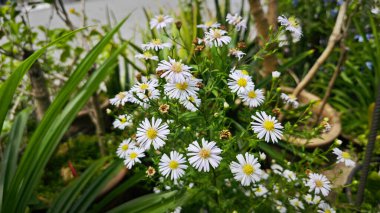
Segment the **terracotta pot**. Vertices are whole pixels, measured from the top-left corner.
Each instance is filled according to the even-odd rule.
[[[331,125],[331,129],[328,133],[323,133],[319,138],[305,139],[287,135],[286,134],[282,139],[297,145],[302,145],[308,148],[312,148],[326,145],[334,141],[339,135],[341,131],[341,125],[340,118],[338,113],[332,106],[327,103],[324,108],[324,110],[322,113],[322,117],[326,117],[329,118],[329,124]],[[320,103],[321,99],[313,94],[306,91],[302,91],[298,97],[298,101],[302,104],[306,104],[312,101],[320,101],[313,105],[312,112],[314,113],[318,113],[320,108]],[[286,93],[292,93],[295,88],[282,87],[282,91]]]

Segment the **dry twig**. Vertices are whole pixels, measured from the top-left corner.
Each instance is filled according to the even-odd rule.
[[[348,5],[348,1],[344,1],[341,5],[339,11],[339,13],[334,26],[332,34],[330,35],[328,43],[326,48],[322,53],[315,63],[308,72],[304,79],[298,84],[293,93],[293,95],[297,97],[301,92],[313,78],[322,64],[324,63],[329,56],[333,50],[336,44],[336,43],[340,41],[342,37],[342,28]]]

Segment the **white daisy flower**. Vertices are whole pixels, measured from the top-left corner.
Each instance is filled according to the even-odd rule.
[[[312,204],[310,205],[314,204],[312,195],[311,194],[307,194],[304,196],[304,200],[305,200],[307,204]]]
[[[182,105],[187,109],[193,112],[197,111],[201,103],[201,98],[200,100],[197,96],[191,95],[190,95],[186,98],[188,99],[181,99],[179,100]]]
[[[158,67],[155,71],[163,71],[165,72],[161,75],[162,79],[164,77],[168,80],[174,82],[184,82],[186,78],[191,78],[192,76],[190,72],[191,67],[181,63],[182,61],[183,60],[177,61],[169,57],[169,61],[162,60],[158,65]]]
[[[289,199],[289,203],[294,207],[297,209],[302,209],[303,211],[304,207],[304,204],[297,198],[292,198],[294,199]]]
[[[170,175],[172,180],[176,180],[182,176],[183,176],[185,172],[184,171],[187,167],[187,165],[185,165],[186,161],[182,154],[179,153],[175,151],[171,151],[170,154],[170,158],[165,154],[162,156],[159,164],[159,168],[160,172],[163,176],[167,177]]]
[[[337,163],[343,162],[347,167],[353,167],[357,164],[352,160],[351,154],[350,156],[349,152],[345,152],[341,150],[338,148],[334,148],[333,151],[334,154],[337,155]]]
[[[266,195],[268,192],[267,188],[261,184],[260,184],[255,188],[253,188],[254,194],[259,197],[263,196],[266,197]]]
[[[288,46],[289,44],[289,40],[288,36],[284,31],[280,31],[278,38],[279,43],[279,47]],[[301,38],[300,35],[297,34],[293,32],[290,32],[291,39],[292,43],[296,43],[300,41]],[[301,31],[301,28],[300,29]]]
[[[257,158],[255,158],[253,154],[245,153],[245,158],[242,154],[238,154],[236,158],[238,159],[238,163],[233,161],[230,165],[231,172],[233,173],[234,177],[237,181],[241,181],[242,186],[247,186],[253,183],[260,181],[262,172],[260,168],[261,166],[258,162]]]
[[[270,115],[268,115],[263,111],[259,112],[256,112],[256,116],[252,115],[252,119],[255,120],[250,124],[252,124],[252,128],[255,133],[256,133],[258,138],[261,139],[265,137],[265,141],[268,142],[272,141],[273,143],[278,142],[278,141],[282,136],[282,132],[283,126],[278,122],[276,118]]]
[[[172,213],[181,213],[182,209],[183,208],[179,206],[177,207],[176,207]]]
[[[247,75],[245,75],[241,73],[236,72],[232,72],[229,76],[230,78],[228,81],[228,85],[232,92],[237,92],[238,94],[243,92],[248,91],[254,87],[254,83],[252,81],[251,77]]]
[[[230,72],[230,74],[235,73],[236,73],[240,75],[244,75],[249,76],[249,72],[246,70],[235,70],[235,66]]]
[[[114,98],[110,99],[110,104],[113,105],[118,106],[116,107],[123,106],[124,106],[126,102],[130,101],[130,96],[128,92],[124,91],[125,92],[119,92]]]
[[[221,24],[216,22],[210,21],[207,22],[203,24],[197,25],[197,28],[201,28],[205,31],[210,28],[218,28],[222,25]]]
[[[330,132],[332,127],[327,121],[323,121],[322,123],[324,128],[323,128],[322,132],[325,133],[326,133]]]
[[[185,100],[186,100],[191,96],[197,96],[197,92],[199,89],[197,86],[197,81],[192,79],[193,78],[187,78],[180,82],[171,82],[169,81],[164,87],[165,93],[168,97],[176,99]]]
[[[320,194],[320,192],[323,196],[327,196],[328,195],[330,190],[331,190],[331,184],[330,182],[325,175],[322,174],[312,173],[310,174],[309,175],[309,179],[307,183],[306,184],[309,188],[309,192],[313,191],[314,189],[315,194]]]
[[[290,94],[288,95],[284,93],[281,94],[281,99],[283,100],[284,104],[288,104],[293,106],[293,108],[297,108],[299,106],[299,102],[298,102],[296,97],[294,95]]]
[[[243,19],[240,15],[236,13],[235,15],[231,15],[229,12],[226,17],[226,21],[230,24],[234,25],[236,27],[236,31],[245,30],[246,28],[246,21],[244,20]]]
[[[142,105],[145,108],[149,107],[149,104],[147,103],[151,100],[155,100],[160,98],[160,91],[156,89],[147,89],[144,93],[142,92],[137,92],[136,94],[142,101],[143,102],[138,104]],[[144,106],[147,105],[148,105],[148,106]]]
[[[130,140],[132,139],[125,139],[127,140],[123,140],[121,144],[120,142],[119,148],[118,146],[117,153],[116,151],[118,157],[123,158],[123,159],[126,158],[127,154],[127,152],[135,147],[134,143]]]
[[[320,213],[336,213],[335,209],[333,208],[328,204],[324,202],[323,202],[319,204],[318,207],[319,208],[317,212]]]
[[[281,201],[275,200],[275,207],[278,212],[282,213],[286,213],[287,211],[286,207],[285,207]]]
[[[134,147],[136,148],[131,149],[128,151],[124,161],[124,163],[128,169],[131,169],[135,163],[141,163],[141,162],[139,158],[144,157],[145,157],[144,150],[140,148]]]
[[[207,32],[205,32],[205,42],[206,46],[212,47],[213,46],[220,47],[227,44],[231,42],[231,37],[227,36],[227,31],[219,29],[211,29]]]
[[[295,34],[296,37],[300,38],[302,35],[302,30],[299,24],[299,22],[296,18],[292,16],[292,17],[287,18],[284,16],[280,16],[278,17],[278,21],[283,27],[284,25],[285,29]]]
[[[175,20],[171,17],[166,15],[158,15],[156,16],[150,20],[150,27],[151,29],[155,28],[159,30],[165,27],[169,24],[173,22]]]
[[[375,6],[374,5],[371,9],[371,13],[376,15],[379,14],[380,14],[380,8]]]
[[[314,204],[318,204],[321,200],[321,197],[317,195],[315,195],[313,201]]]
[[[252,108],[260,106],[264,101],[265,98],[263,94],[264,94],[263,90],[259,89],[256,89],[255,91],[254,87],[250,88],[250,89],[240,93],[238,95],[243,101],[244,103],[248,105],[248,107]]]
[[[151,148],[150,147],[152,143],[155,150],[161,147],[165,144],[165,140],[167,139],[167,136],[170,132],[166,123],[163,123],[161,119],[156,119],[153,117],[151,123],[146,117],[145,119],[140,125],[137,129],[136,140],[140,145],[142,147],[146,149],[147,149]]]
[[[122,130],[126,128],[124,127],[131,126],[133,125],[132,119],[132,116],[130,115],[126,115],[126,114],[124,115],[119,115],[115,120],[113,123],[113,127],[116,128],[118,128]]]
[[[215,169],[219,164],[222,158],[219,156],[222,150],[217,147],[215,142],[213,141],[208,142],[203,137],[202,139],[202,146],[199,145],[197,141],[195,141],[189,145],[188,149],[187,147],[188,154],[186,155],[190,158],[188,160],[191,165],[199,171],[209,172],[210,170],[210,166]]]
[[[287,170],[284,170],[282,175],[286,178],[288,182],[293,181],[297,180],[296,179],[296,175],[295,173],[291,171],[286,169]]]
[[[134,97],[133,92],[131,91],[128,92],[131,93],[131,97],[130,102],[133,103],[137,104],[144,108],[145,109],[146,109],[150,106],[149,103],[146,103],[150,100],[147,101],[144,97],[141,97],[145,94],[141,93],[135,93],[138,98]],[[140,100],[144,98],[144,101]]]
[[[155,87],[158,87],[158,81],[157,79],[153,79],[149,80],[145,77],[144,76],[141,80],[141,82],[136,82],[136,83],[131,89],[131,91],[135,92],[144,93],[148,90],[152,90],[157,88]]]
[[[277,164],[272,164],[271,167],[272,171],[276,174],[277,174],[281,175],[283,171],[283,167]]]
[[[279,71],[273,71],[272,74],[272,78],[279,78],[281,74]]]
[[[159,39],[153,39],[153,40],[149,42],[146,44],[142,44],[141,46],[144,51],[150,50],[154,50],[156,51],[161,50],[165,48],[171,48],[172,44],[170,43],[161,43],[163,42]]]
[[[153,60],[157,61],[159,60],[158,56],[153,55],[149,52],[144,52],[143,54],[139,54],[135,55],[135,58],[147,60]]]
[[[239,59],[237,60],[242,60],[240,59],[244,57],[244,55],[247,55],[245,53],[235,48],[231,48],[233,49],[229,49],[229,51],[228,56],[232,56],[231,55],[236,57],[237,58]]]

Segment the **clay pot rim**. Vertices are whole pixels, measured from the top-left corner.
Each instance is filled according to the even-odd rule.
[[[321,134],[321,137],[317,138],[306,139],[287,135],[284,135],[282,139],[290,143],[300,146],[304,146],[307,148],[313,148],[323,146],[329,144],[335,140],[339,136],[341,132],[341,123],[340,118],[338,113],[331,105],[327,103],[322,113],[324,117],[328,117],[330,126],[331,124],[331,129],[329,132]],[[300,93],[299,98],[299,103],[307,103],[313,100],[321,101],[321,99],[315,95],[304,90]],[[294,90],[294,88],[286,87],[281,87],[282,91],[288,93],[292,93]],[[312,109],[313,112],[318,112],[320,107],[318,103]]]

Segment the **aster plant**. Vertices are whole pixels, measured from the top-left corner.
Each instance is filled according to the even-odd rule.
[[[181,23],[170,15],[156,14],[150,21],[150,31],[140,49],[135,46],[135,57],[145,66],[135,73],[134,85],[127,91],[122,91],[109,99],[114,108],[109,114],[115,118],[115,132],[120,134],[120,146],[115,151],[119,158],[123,159],[127,168],[133,170],[137,168],[146,170],[147,178],[155,182],[157,193],[168,190],[189,191],[201,196],[195,196],[187,204],[221,212],[243,209],[248,211],[263,208],[269,208],[277,212],[331,209],[326,198],[331,190],[331,182],[324,174],[318,174],[323,171],[319,166],[312,167],[318,155],[324,156],[331,153],[336,144],[324,152],[316,151],[298,163],[293,163],[286,159],[283,151],[275,151],[285,146],[289,151],[300,148],[286,142],[286,138],[290,135],[314,136],[322,133],[323,128],[319,126],[311,129],[296,128],[310,118],[312,103],[299,103],[297,99],[281,91],[281,72],[273,70],[273,75],[265,78],[261,77],[257,64],[264,55],[269,54],[264,48],[252,53],[244,52],[246,43],[242,36],[247,29],[247,19],[237,14],[228,13],[224,21],[225,25],[214,21]],[[280,16],[278,32],[272,32],[268,44],[280,44],[280,35],[287,31],[294,33],[301,39],[302,31],[296,19]],[[280,120],[279,115],[285,112],[295,115],[293,120]],[[127,124],[121,125],[123,118],[131,118]],[[334,151],[338,156],[342,156],[341,152]]]

